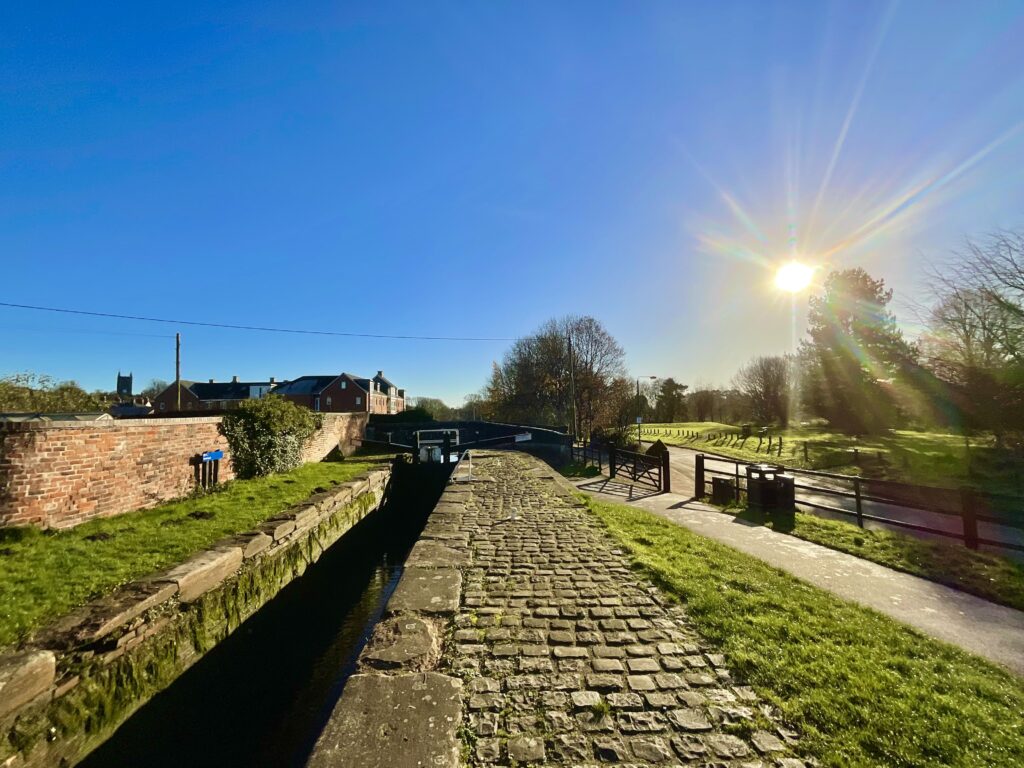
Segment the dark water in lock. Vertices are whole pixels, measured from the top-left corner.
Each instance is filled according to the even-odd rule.
[[[229,768],[233,766],[286,768],[304,765],[349,676],[354,672],[355,661],[400,577],[403,563],[444,486],[436,478],[397,477],[387,506],[360,523],[265,606],[167,688],[142,707],[80,765],[86,768]]]

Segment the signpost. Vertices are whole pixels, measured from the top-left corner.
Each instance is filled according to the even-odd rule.
[[[223,450],[216,450],[203,452],[198,458],[198,463],[200,467],[197,471],[198,479],[202,488],[210,488],[218,483],[219,473],[219,462],[223,458],[224,454]]]

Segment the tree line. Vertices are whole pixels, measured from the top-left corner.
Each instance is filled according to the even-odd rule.
[[[699,388],[690,396],[697,420],[744,421],[786,425],[796,414],[802,419],[821,419],[835,429],[853,434],[875,433],[897,427],[939,427],[966,433],[992,432],[998,440],[1024,432],[1024,234],[1003,232],[969,244],[947,263],[930,269],[928,279],[929,301],[917,311],[923,330],[915,340],[906,339],[889,307],[894,294],[884,283],[858,268],[835,271],[826,276],[821,293],[810,299],[807,334],[793,355],[756,357],[736,373],[730,389]]]
[[[869,434],[900,427],[947,428],[965,433],[992,432],[998,441],[1024,432],[1024,234],[1002,232],[968,245],[947,264],[932,269],[928,282],[929,302],[919,312],[924,332],[908,340],[890,308],[894,292],[860,267],[830,272],[809,302],[807,333],[793,354],[756,356],[738,370],[727,388],[696,384],[691,387],[671,379],[641,381],[638,399],[635,380],[627,376],[622,347],[594,317],[569,316],[549,321],[532,334],[517,341],[493,367],[488,382],[473,404],[484,418],[570,427],[579,436],[628,428],[639,414],[646,421],[666,422],[691,420],[788,426],[793,419],[818,420],[848,434]]]

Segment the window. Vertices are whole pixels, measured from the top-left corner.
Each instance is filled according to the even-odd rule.
[[[347,389],[347,381],[342,381],[340,384],[341,389]]]
[[[328,395],[326,398],[326,405],[329,409],[330,408],[332,404],[332,398]]]
[[[357,406],[362,404],[362,400],[361,396],[356,396],[355,401],[355,403]]]
[[[319,411],[320,409],[320,400],[319,396],[314,398],[313,410],[315,411]]]
[[[164,402],[160,402],[159,407],[160,410],[162,411],[166,410],[165,409],[166,404]]]

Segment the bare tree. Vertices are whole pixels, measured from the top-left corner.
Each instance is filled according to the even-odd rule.
[[[776,423],[787,427],[789,418],[790,376],[791,361],[785,356],[763,356],[755,358],[739,370],[734,379],[735,387],[750,399],[755,420],[762,423]]]
[[[979,241],[971,241],[948,263],[932,270],[929,281],[934,303],[924,316],[928,329],[920,343],[925,364],[938,381],[938,394],[928,393],[939,411],[953,414],[966,436],[975,430],[991,430],[1000,445],[1007,433],[1024,430],[1024,259],[1024,233],[999,232]]]
[[[151,399],[162,393],[169,385],[167,381],[153,377],[145,388],[139,393],[140,395]]]
[[[506,353],[501,363],[495,363],[485,393],[485,412],[492,417],[534,423],[565,425],[575,422],[577,434],[588,435],[595,426],[612,425],[620,418],[619,387],[612,384],[625,377],[624,351],[598,320],[591,317],[568,316],[548,321],[533,335],[517,340]]]

